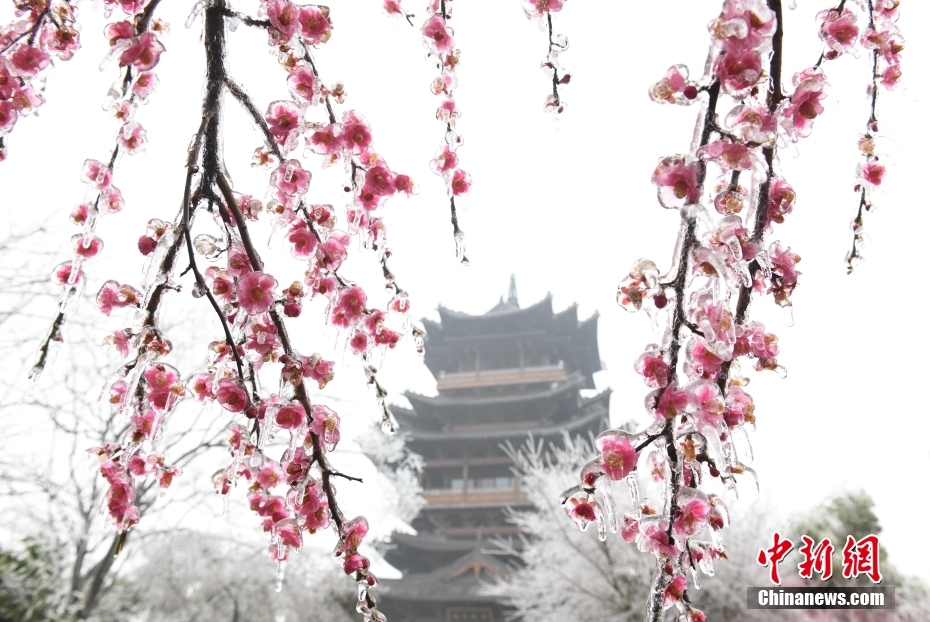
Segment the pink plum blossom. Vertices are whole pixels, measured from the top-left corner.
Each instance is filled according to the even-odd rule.
[[[120,66],[131,66],[140,71],[146,71],[150,70],[158,63],[160,55],[165,49],[152,32],[146,32],[132,42],[132,45],[122,52],[119,61]]]
[[[440,15],[432,15],[424,24],[421,31],[422,32],[424,45],[428,47],[433,51],[437,53],[449,52],[454,46],[454,42],[446,26],[445,19]]]
[[[237,297],[241,308],[250,314],[259,314],[268,311],[274,303],[273,293],[277,286],[277,282],[273,276],[260,272],[253,272],[240,278],[237,284]]]
[[[638,457],[635,449],[628,438],[617,438],[613,436],[602,436],[597,441],[597,447],[601,454],[601,469],[613,480],[619,480],[624,478],[636,469]]]
[[[859,35],[859,30],[856,24],[856,14],[847,8],[841,12],[833,9],[820,12],[817,17],[821,21],[820,36],[830,50],[827,54],[827,58],[835,58],[848,51],[855,43]]]
[[[463,170],[457,169],[452,175],[449,185],[452,196],[463,196],[469,192],[472,184],[471,176]]]
[[[635,365],[635,370],[642,375],[643,375],[647,385],[652,388],[659,388],[664,387],[668,384],[669,376],[669,368],[662,356],[658,356],[654,354],[644,353],[637,361]]]
[[[302,405],[298,403],[291,403],[278,409],[275,415],[275,420],[278,425],[285,429],[293,429],[298,428],[304,424],[307,419],[306,413]]]
[[[275,138],[278,144],[284,146],[289,142],[290,137],[296,133],[299,129],[300,117],[300,112],[294,103],[289,101],[278,101],[270,104],[266,113],[265,117],[269,130]]]
[[[326,42],[329,39],[331,30],[331,24],[328,18],[328,8],[324,14],[323,7],[311,6],[302,6],[299,11],[298,22],[300,29],[301,37],[311,45],[315,45]]]
[[[312,418],[311,427],[312,432],[319,437],[326,448],[332,450],[340,439],[340,419],[339,415],[327,407],[322,405],[314,405],[311,414]]]
[[[291,228],[288,235],[288,240],[292,246],[291,251],[294,257],[300,259],[306,259],[315,253],[317,242],[316,236],[307,225],[305,221],[299,219]]]
[[[22,44],[9,57],[10,64],[21,74],[26,76],[30,76],[34,75],[46,67],[49,62],[49,55],[40,49],[27,44]]]
[[[660,161],[653,173],[652,182],[658,186],[658,200],[663,207],[670,208],[677,208],[697,202],[700,198],[700,189],[697,183],[698,163],[690,163],[682,156],[669,156]]]
[[[667,604],[677,602],[682,600],[687,587],[685,576],[677,575],[666,587],[664,593],[663,602]]]
[[[673,530],[676,537],[685,538],[695,535],[701,531],[706,523],[710,510],[709,504],[700,498],[694,498],[678,508],[679,513],[673,524]]]
[[[871,159],[863,164],[858,165],[857,176],[871,186],[878,186],[881,184],[886,171],[885,167],[876,160]]]
[[[278,168],[272,175],[272,182],[279,191],[286,196],[302,196],[308,191],[311,178],[311,173],[305,170],[297,160],[292,159],[281,163]]]
[[[231,412],[242,412],[249,403],[248,396],[244,389],[236,382],[230,379],[223,378],[219,381],[216,391],[216,400],[225,409]]]
[[[265,5],[265,9],[272,26],[288,39],[295,33],[298,27],[298,8],[294,5],[286,0],[270,0]]]
[[[288,77],[287,83],[293,93],[302,99],[308,102],[313,101],[316,95],[316,79],[311,69],[306,65],[300,65],[292,71]]]

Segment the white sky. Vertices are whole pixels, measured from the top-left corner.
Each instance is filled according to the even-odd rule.
[[[616,390],[611,405],[614,422],[643,416],[644,385],[631,367],[644,345],[657,340],[645,316],[626,315],[614,302],[615,287],[638,257],[650,257],[667,270],[679,216],[658,206],[649,178],[658,158],[689,149],[696,109],[651,104],[645,92],[674,63],[685,63],[699,75],[707,51],[706,23],[719,11],[720,0],[653,0],[649,3],[569,2],[555,25],[572,43],[562,59],[574,79],[562,92],[569,105],[558,130],[541,109],[548,83],[538,68],[547,48],[546,36],[524,19],[518,0],[455,1],[452,24],[462,56],[456,98],[462,111],[460,163],[475,179],[462,219],[471,267],[456,264],[443,184],[427,167],[444,134],[428,86],[435,72],[413,28],[383,16],[378,1],[331,0],[334,37],[316,56],[324,81],[345,81],[350,98],[342,109],[355,108],[372,123],[376,147],[393,169],[414,176],[422,191],[411,200],[393,199],[384,211],[397,281],[410,292],[416,317],[434,317],[437,305],[479,314],[493,307],[514,272],[524,306],[552,292],[557,311],[577,301],[581,318],[600,312],[600,353],[608,368],[597,381]],[[919,388],[926,345],[922,265],[928,221],[925,160],[927,124],[921,113],[926,97],[927,40],[916,35],[930,19],[928,2],[903,1],[901,27],[906,40],[903,89],[880,97],[881,152],[890,166],[877,209],[866,222],[871,241],[865,265],[851,278],[843,266],[857,197],[853,190],[857,138],[867,119],[865,59],[846,58],[826,65],[834,94],[797,157],[782,155],[783,171],[798,193],[798,204],[776,236],[803,257],[801,283],[794,296],[796,327],[785,327],[780,311],[768,300],[755,303],[751,315],[779,335],[785,381],[771,373],[751,375],[759,429],[752,437],[765,503],[786,515],[808,509],[836,491],[864,489],[874,497],[891,559],[902,571],[930,579],[916,531],[926,503],[914,484],[930,466],[928,405]],[[84,157],[107,158],[116,126],[99,107],[117,68],[95,69],[105,54],[101,15],[84,6],[84,48],[75,59],[52,70],[40,118],[22,119],[8,142],[9,158],[0,168],[5,223],[23,223],[51,215],[61,223],[84,194],[77,177]],[[189,3],[165,2],[157,13],[173,25],[158,72],[162,85],[137,117],[148,131],[148,152],[124,159],[114,178],[127,200],[127,210],[101,224],[107,252],[88,268],[94,278],[137,282],[137,264],[127,262],[148,217],[173,218],[181,199],[186,145],[198,125],[203,62],[196,29],[183,29]],[[261,105],[286,96],[284,73],[265,52],[264,34],[242,27],[231,35],[231,70]],[[240,191],[262,194],[266,179],[247,167],[260,138],[230,102],[225,158]],[[812,63],[820,52],[812,15],[827,3],[801,0],[786,24],[786,77]],[[385,359],[382,377],[394,396],[405,390],[434,392],[434,381],[405,343]],[[310,200],[343,204],[341,171],[315,169]],[[346,264],[346,273],[379,291],[374,257],[364,254]],[[321,317],[310,309],[304,315],[309,343]],[[365,390],[360,381],[340,379],[335,391]],[[47,243],[67,247],[70,233]]]

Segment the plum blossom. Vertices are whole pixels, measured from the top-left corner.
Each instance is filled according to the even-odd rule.
[[[847,52],[855,43],[859,35],[859,30],[856,24],[856,14],[846,7],[842,12],[832,9],[820,12],[817,17],[821,21],[820,36],[830,51],[826,53],[827,58],[832,59]]]
[[[311,414],[312,418],[311,427],[312,432],[320,438],[327,449],[332,450],[340,440],[340,434],[339,429],[340,423],[340,419],[339,415],[327,407],[322,405],[314,405]]]
[[[636,469],[638,457],[635,449],[628,438],[620,438],[605,435],[598,438],[596,445],[601,454],[601,469],[613,480],[619,480],[624,478]]]
[[[885,166],[874,159],[871,159],[866,162],[858,166],[857,176],[872,187],[881,185],[883,179],[886,171]]]
[[[700,189],[697,183],[697,163],[688,162],[683,156],[669,156],[661,160],[653,173],[652,182],[658,186],[658,198],[661,206],[672,209],[677,208],[697,202],[700,198]]]
[[[140,71],[146,71],[150,70],[158,63],[161,53],[165,51],[164,46],[159,42],[154,33],[150,32],[145,32],[139,37],[133,40],[132,44],[122,52],[119,61],[120,66],[131,66]]]
[[[302,405],[298,403],[291,403],[278,409],[275,414],[275,422],[281,427],[285,429],[293,429],[301,427],[306,422],[307,418],[306,413]]]
[[[251,314],[259,314],[268,311],[274,303],[273,293],[277,286],[277,282],[273,276],[260,272],[252,272],[240,278],[237,284],[237,298],[242,309]]]
[[[249,402],[248,396],[244,389],[236,382],[230,379],[225,378],[218,381],[216,392],[216,400],[223,408],[231,412],[241,412],[245,409]]]
[[[455,46],[451,34],[447,28],[445,19],[440,15],[432,15],[424,24],[421,31],[423,36],[423,44],[435,52],[440,53],[449,52]]]

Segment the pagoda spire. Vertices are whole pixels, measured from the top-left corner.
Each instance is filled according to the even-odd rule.
[[[510,277],[510,281],[508,293],[508,297],[507,302],[519,308],[519,305],[516,285],[515,274],[512,273]]]

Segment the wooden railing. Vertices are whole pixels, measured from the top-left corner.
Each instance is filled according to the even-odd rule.
[[[563,365],[544,366],[489,370],[483,370],[475,372],[453,373],[442,373],[437,380],[437,390],[461,389],[518,384],[555,382],[564,380],[568,377]]]

